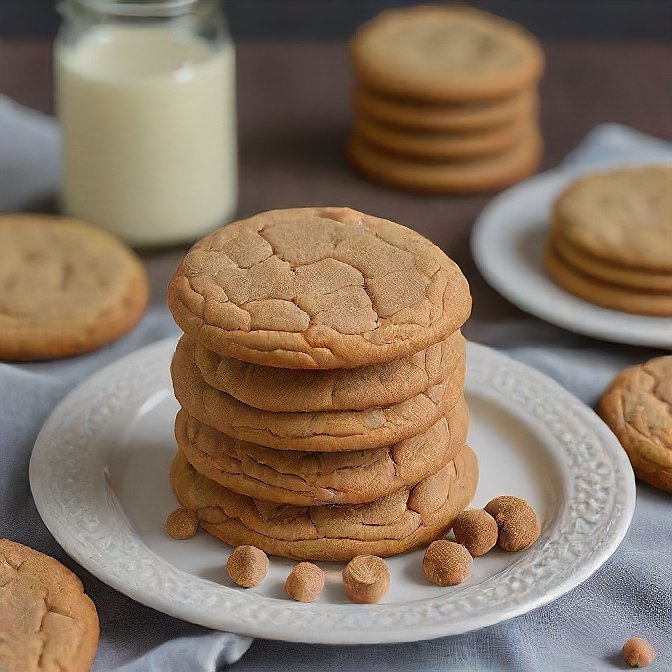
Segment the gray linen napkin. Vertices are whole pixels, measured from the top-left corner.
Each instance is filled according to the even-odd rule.
[[[586,583],[552,604],[508,622],[466,635],[413,644],[359,647],[313,646],[258,640],[242,659],[251,642],[250,638],[210,631],[169,617],[138,604],[98,581],[68,558],[43,525],[33,503],[28,482],[28,461],[35,437],[52,408],[75,384],[126,353],[177,331],[165,308],[154,308],[132,333],[95,353],[72,359],[25,365],[0,364],[0,534],[57,557],[79,575],[98,608],[101,620],[101,642],[93,672],[215,672],[232,663],[232,670],[307,672],[345,672],[365,670],[547,671],[611,670],[623,668],[617,654],[620,644],[633,633],[648,637],[660,654],[654,670],[672,670],[672,511],[670,497],[639,484],[637,507],[630,532],[613,558]],[[469,335],[547,373],[591,406],[612,376],[621,368],[656,355],[652,350],[605,344],[560,330],[528,316],[502,323],[482,319],[470,321]],[[32,207],[56,194],[58,183],[58,136],[54,121],[0,98],[0,211]],[[576,162],[671,151],[669,147],[624,127],[609,125],[595,129],[569,159]]]

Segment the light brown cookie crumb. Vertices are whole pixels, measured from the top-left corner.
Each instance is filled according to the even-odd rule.
[[[269,561],[266,553],[257,547],[249,545],[243,545],[235,548],[227,560],[226,568],[229,575],[233,582],[242,587],[249,588],[256,586],[264,579],[267,574],[269,566]]]
[[[388,565],[380,558],[373,555],[361,555],[355,557],[347,564],[342,573],[345,590],[350,600],[356,603],[376,603],[388,592],[390,581],[390,575]]]
[[[174,539],[181,540],[189,539],[195,536],[199,528],[199,521],[197,512],[184,507],[180,507],[169,514],[166,520],[165,527],[166,532]]]
[[[530,547],[538,538],[540,534],[540,524],[535,512],[525,500],[512,496],[500,496],[490,501],[484,508],[496,521],[499,529],[498,545],[506,551],[519,551]]]
[[[471,509],[463,511],[457,516],[453,528],[456,542],[466,547],[472,557],[482,556],[494,547],[497,543],[499,530],[497,523],[493,517],[483,509]]]
[[[656,656],[656,652],[651,645],[646,639],[639,637],[631,637],[625,643],[622,648],[622,655],[627,664],[631,667],[639,667],[637,668],[647,667],[652,663]]]
[[[295,600],[303,602],[313,602],[319,595],[324,587],[325,579],[324,572],[315,564],[308,562],[300,562],[293,568],[288,576],[284,587],[287,594]]]
[[[433,542],[427,549],[423,558],[423,568],[426,578],[431,582],[440,586],[450,586],[457,585],[468,579],[471,573],[472,558],[468,550],[458,543],[444,539]]]

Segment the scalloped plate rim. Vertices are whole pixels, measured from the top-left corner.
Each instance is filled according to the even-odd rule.
[[[78,386],[59,403],[45,423],[36,440],[30,463],[30,483],[37,509],[47,527],[66,552],[85,569],[104,582],[140,603],[189,622],[242,635],[293,642],[348,645],[418,641],[459,634],[495,624],[523,614],[551,602],[588,579],[614,552],[626,534],[634,512],[635,496],[634,476],[626,456],[615,437],[597,415],[557,383],[538,371],[485,346],[468,343],[469,359],[482,358],[495,366],[508,367],[517,375],[548,388],[585,420],[613,461],[614,473],[618,473],[623,489],[617,494],[622,499],[620,516],[611,522],[608,537],[598,544],[589,562],[584,563],[567,579],[521,604],[507,608],[499,607],[479,616],[451,622],[436,619],[432,622],[415,623],[380,629],[362,627],[361,621],[382,613],[402,612],[416,604],[441,603],[440,598],[423,599],[400,604],[360,605],[289,603],[292,609],[310,608],[312,612],[323,612],[334,617],[356,613],[358,626],[340,629],[336,627],[305,629],[274,623],[271,617],[264,623],[239,621],[220,612],[215,614],[176,601],[175,596],[150,593],[128,575],[117,574],[118,568],[106,566],[100,559],[86,553],[80,539],[81,530],[58,520],[53,513],[46,486],[51,474],[48,464],[54,437],[63,431],[63,423],[71,413],[71,404],[92,398],[91,391],[110,384],[121,371],[134,371],[149,360],[167,361],[177,341],[171,337],[146,346],[109,365]],[[175,568],[140,542],[145,559],[166,571],[171,570],[185,582],[218,587],[235,595],[234,601],[260,602],[263,609],[273,609],[273,603],[286,610],[286,601],[234,590]],[[464,591],[477,590],[482,584],[464,587]],[[483,395],[489,397],[496,393],[488,389]],[[496,582],[497,575],[482,583]],[[514,565],[525,565],[524,557]],[[127,524],[121,511],[122,524]]]

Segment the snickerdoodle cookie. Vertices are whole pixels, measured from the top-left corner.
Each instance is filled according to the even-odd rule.
[[[233,546],[251,544],[270,554],[302,560],[348,560],[362,554],[389,556],[425,545],[447,532],[459,512],[467,506],[474,494],[478,477],[477,457],[466,445],[451,462],[410,489],[403,488],[370,504],[358,505],[326,505],[303,507],[278,504],[237,494],[201,475],[191,466],[182,453],[178,452],[171,469],[171,480],[176,494],[182,505],[197,512],[202,528]]]
[[[0,670],[8,672],[87,672],[94,660],[99,640],[99,621],[95,606],[83,591],[82,583],[74,574],[55,559],[18,543],[0,538]]]
[[[617,375],[604,394],[599,405],[599,413],[616,435],[626,451],[636,474],[642,480],[658,488],[672,493],[672,354],[650,360],[644,364],[626,369]]]
[[[206,348],[228,357],[269,366],[316,369],[353,368],[403,358],[430,347],[457,331],[469,316],[471,305],[468,284],[458,266],[426,238],[404,226],[346,208],[308,208],[270,211],[225,226],[197,242],[180,265],[169,285],[168,304],[178,325]]]
[[[148,282],[142,263],[133,252],[111,234],[79,221],[63,217],[33,214],[0,215],[0,359],[31,361],[77,355],[97,349],[128,332],[142,317],[148,301]]]
[[[280,503],[300,505],[356,503],[370,502],[404,487],[412,486],[438,470],[454,458],[466,441],[468,426],[468,410],[463,400],[448,415],[444,416],[425,432],[382,448],[334,453],[289,451],[273,449],[232,438],[196,420],[183,409],[177,414],[175,430],[177,443],[187,459],[197,471],[235,492]]]

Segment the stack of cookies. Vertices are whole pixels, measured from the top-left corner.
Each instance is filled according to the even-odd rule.
[[[556,201],[552,212],[551,233],[545,260],[550,275],[559,286],[596,305],[630,313],[658,316],[672,316],[672,166],[645,166],[582,177],[567,188]]]
[[[271,554],[306,560],[346,560],[360,554],[391,555],[424,545],[443,535],[474,495],[478,474],[476,456],[465,443],[469,420],[464,398],[465,342],[459,330],[471,310],[468,284],[456,264],[425,238],[403,226],[344,208],[309,208],[272,211],[228,225],[199,241],[182,261],[169,286],[169,305],[177,324],[186,332],[179,342],[172,364],[174,390],[181,407],[176,420],[177,455],[171,470],[172,485],[182,505],[197,513],[201,527],[231,545],[251,544]]]
[[[518,25],[478,10],[464,7],[421,6],[386,11],[361,28],[352,41],[351,57],[357,81],[354,99],[356,117],[348,151],[354,166],[368,178],[397,187],[432,192],[475,192],[503,188],[535,172],[541,153],[541,141],[538,126],[537,85],[543,71],[544,57],[537,40]]]

